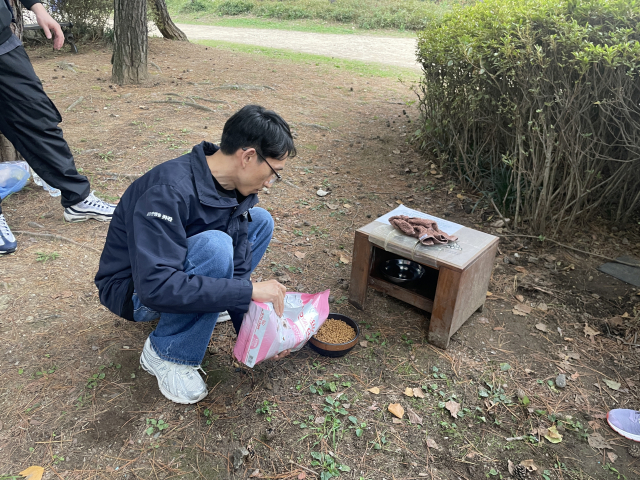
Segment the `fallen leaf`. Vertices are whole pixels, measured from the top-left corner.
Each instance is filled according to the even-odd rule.
[[[371,387],[373,388],[368,389],[369,392],[376,395],[380,393],[380,389],[377,387]]]
[[[607,455],[611,463],[615,463],[618,457],[614,452],[607,452]]]
[[[542,323],[539,323],[535,325],[535,328],[541,331],[546,333],[549,331],[547,326],[546,325]]]
[[[566,357],[571,359],[578,360],[580,359],[580,354],[579,354],[575,352],[567,352]]]
[[[494,327],[493,330],[496,331],[500,331],[504,330],[504,327],[500,327],[502,326],[498,327]]]
[[[540,303],[539,305],[538,303],[537,309],[544,312],[548,311],[548,307],[546,303]]]
[[[302,259],[304,258],[306,254],[298,251],[297,250],[294,254],[297,258]]]
[[[414,411],[410,408],[408,408],[407,412],[408,418],[410,423],[414,424],[418,424],[422,425],[423,419]]]
[[[562,436],[557,430],[557,427],[554,425],[549,428],[548,429],[547,434],[543,436],[550,442],[555,444],[561,442],[563,437]]]
[[[532,309],[529,305],[523,304],[516,304],[514,307],[514,309],[518,310],[527,314],[531,313]]]
[[[514,308],[512,310],[513,315],[514,314],[520,316],[527,316],[527,314],[526,313]]]
[[[585,323],[584,331],[585,335],[586,336],[590,336],[591,340],[593,341],[595,336],[600,334],[600,332],[595,330],[590,327],[589,327],[587,323]]]
[[[366,341],[361,341],[360,344],[361,347],[366,348],[368,347],[368,341],[364,340]]]
[[[515,467],[512,461],[510,460],[508,460],[508,471],[510,475],[513,475],[515,470]]]
[[[526,368],[525,367],[524,372],[527,374],[534,373],[534,371],[530,369]]]
[[[413,388],[413,393],[414,397],[421,398],[425,398],[425,396],[421,388]]]
[[[331,209],[332,210],[336,210],[338,207],[338,205],[337,205],[326,203],[327,208]]]
[[[593,433],[589,435],[588,440],[589,445],[593,448],[600,449],[606,449],[613,450],[609,443],[598,433]]]
[[[407,396],[412,397],[414,396],[413,391],[413,389],[407,386],[404,392],[404,394]]]
[[[368,406],[368,410],[375,411],[379,409],[378,405],[377,407],[377,402],[374,402],[369,408]]]
[[[392,414],[399,418],[402,418],[404,414],[404,408],[398,403],[392,403],[394,404],[389,404],[388,409]]]
[[[525,273],[526,275],[527,271],[526,268],[521,266],[517,266],[516,265],[515,270],[521,273]]]
[[[576,372],[569,377],[573,380],[577,380],[579,377],[580,376],[578,372]]]
[[[255,478],[260,476],[260,474],[259,469],[255,469],[249,476],[249,478]],[[300,478],[299,476],[298,478]]]
[[[348,209],[352,207],[350,204],[344,204],[343,207]]]
[[[623,317],[617,316],[606,320],[611,326],[615,328],[619,328],[623,326],[624,325],[624,321]]]
[[[340,257],[340,262],[344,264],[349,264],[351,260],[347,257],[342,255]]]
[[[440,448],[437,444],[432,438],[428,437],[427,438],[426,442],[428,448],[432,448],[437,450],[441,449]]]
[[[487,291],[486,294],[486,296],[492,296],[493,294],[489,291]]]
[[[397,424],[402,424],[402,420],[398,418],[394,417],[392,419],[392,423]]]
[[[392,153],[396,155],[400,154],[400,151],[396,149],[391,151],[393,152]]]
[[[478,319],[478,323],[484,324],[488,324],[490,323],[488,319],[485,317],[481,317]]]
[[[611,389],[616,391],[620,389],[621,384],[617,382],[611,380],[605,379],[603,379],[604,383]]]
[[[449,400],[449,401],[445,403],[445,408],[451,413],[452,417],[458,419],[457,414],[460,410],[460,404],[452,400]]]
[[[461,194],[457,194],[457,198],[461,200],[464,200],[466,197],[465,196]]]
[[[516,299],[520,302],[522,303],[524,302],[524,298],[523,295],[516,295]]]
[[[19,473],[19,475],[25,477],[25,480],[41,480],[44,473],[44,468],[40,466],[31,466]]]
[[[525,468],[531,472],[536,471],[537,469],[537,467],[532,459],[528,459],[530,460],[525,460],[520,463],[520,465],[524,466]]]
[[[589,421],[588,424],[594,431],[600,428],[601,428],[600,423],[596,420],[591,420],[593,421]]]

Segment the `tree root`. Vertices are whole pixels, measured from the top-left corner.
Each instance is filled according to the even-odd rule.
[[[211,112],[215,112],[216,111],[208,107],[200,105],[196,103],[191,103],[187,101],[179,101],[168,99],[167,100],[157,101],[149,101],[149,103],[160,103],[175,104],[179,105],[188,106],[198,109]]]
[[[93,247],[77,242],[74,240],[60,235],[48,233],[41,233],[25,231],[16,231],[12,231],[16,234],[20,234],[35,237],[45,238],[56,241],[62,241],[66,242],[86,248],[88,248],[98,253],[101,253],[101,251]]]
[[[568,249],[594,257],[598,257],[606,260],[612,262],[634,267],[639,267],[639,265],[626,262],[615,259],[610,258],[605,256],[590,252],[578,249],[564,244],[549,238],[545,237],[543,241],[548,241]],[[531,235],[517,234],[502,234],[499,236],[508,237],[519,237],[530,238],[540,240],[540,237],[535,236]]]

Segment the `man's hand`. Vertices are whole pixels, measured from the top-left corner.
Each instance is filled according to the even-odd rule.
[[[291,353],[291,349],[287,349],[272,357],[273,360],[279,360],[287,356]]]
[[[286,293],[286,287],[275,280],[270,280],[263,282],[254,282],[253,287],[252,300],[260,302],[270,302],[273,304],[275,312],[278,316],[282,316],[284,309],[284,297]]]
[[[53,30],[54,41],[53,44],[54,49],[59,50],[62,46],[64,42],[64,36],[60,26],[49,14],[41,3],[36,3],[31,7],[31,11],[35,13],[37,22],[42,28],[47,39],[51,39]]]

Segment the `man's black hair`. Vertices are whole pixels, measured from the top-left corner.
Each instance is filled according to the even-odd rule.
[[[247,105],[228,119],[224,126],[220,144],[221,151],[227,155],[233,155],[239,148],[254,147],[263,158],[272,158],[280,160],[295,157],[296,150],[290,128],[286,121],[275,112],[258,105]]]

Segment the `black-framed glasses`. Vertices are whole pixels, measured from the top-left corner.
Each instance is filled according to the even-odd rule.
[[[272,175],[268,182],[270,186],[272,184],[276,181],[280,181],[282,180],[282,176],[274,169],[266,159],[265,157],[264,157],[254,148],[255,151],[257,156],[269,166],[275,176],[275,179]],[[241,149],[245,151],[250,147],[245,147]]]

